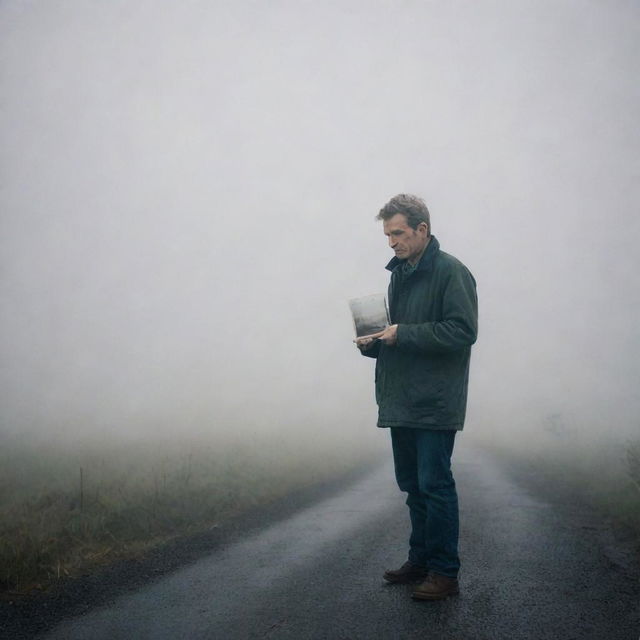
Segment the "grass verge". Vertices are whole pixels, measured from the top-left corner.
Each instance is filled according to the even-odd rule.
[[[293,491],[313,486],[355,468],[378,455],[376,448],[358,449],[333,440],[311,439],[304,442],[253,438],[251,443],[185,445],[181,443],[150,444],[143,442],[116,445],[57,448],[14,443],[3,447],[0,461],[0,592],[9,597],[45,588],[54,581],[89,572],[94,568],[128,556],[134,556],[173,538],[206,530],[235,515],[282,497]]]
[[[640,550],[640,441],[634,440],[618,443],[601,439],[596,442],[586,442],[556,434],[542,434],[524,447],[505,441],[494,440],[490,445],[483,443],[483,447],[509,461],[518,469],[518,477],[524,477],[540,491],[570,497],[577,502],[585,503],[598,510],[602,515],[624,526],[631,534]]]

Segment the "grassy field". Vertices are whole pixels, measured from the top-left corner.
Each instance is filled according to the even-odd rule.
[[[314,485],[347,472],[378,455],[375,447],[367,449],[333,439],[312,438],[304,442],[271,436],[262,440],[253,436],[250,443],[166,443],[128,442],[117,445],[97,444],[52,447],[49,443],[14,443],[3,446],[0,457],[0,591],[7,593],[24,593],[47,586],[51,581],[89,571],[95,566],[140,552],[174,537],[204,530],[255,505],[274,500],[294,490]]]
[[[357,440],[341,441],[334,433],[331,438],[316,435],[305,439],[252,435],[250,442],[222,442],[133,441],[116,443],[59,444],[14,441],[3,443],[0,455],[0,593],[24,593],[45,587],[53,581],[86,572],[116,559],[135,555],[175,537],[203,531],[245,510],[341,475],[380,455],[379,449],[371,443],[364,447]],[[603,438],[596,446],[551,429],[523,447],[504,439],[494,439],[489,450],[512,461],[545,491],[552,487],[589,504],[634,531],[640,544],[640,440],[614,444]]]
[[[565,495],[569,494],[578,503],[590,504],[604,515],[623,525],[635,536],[640,549],[640,440],[635,439],[619,442],[604,436],[597,441],[587,442],[570,434],[552,430],[540,435],[532,442],[526,442],[526,437],[519,443],[497,439],[483,446],[492,452],[511,461],[519,470],[521,476],[523,470],[534,486],[542,491],[552,491]]]

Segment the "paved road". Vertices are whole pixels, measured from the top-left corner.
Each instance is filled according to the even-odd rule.
[[[384,584],[381,571],[404,561],[408,524],[401,493],[395,487],[390,465],[378,468],[343,491],[243,539],[223,547],[197,562],[81,617],[64,622],[47,634],[48,639],[120,640],[284,638],[289,639],[373,639],[486,640],[550,639],[637,640],[640,636],[639,580],[628,558],[621,560],[614,544],[608,543],[606,528],[589,512],[572,505],[550,504],[527,493],[489,460],[461,446],[456,455],[456,472],[461,502],[461,552],[463,563],[460,596],[439,602],[413,602],[409,586]]]

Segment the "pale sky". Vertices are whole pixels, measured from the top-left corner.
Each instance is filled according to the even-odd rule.
[[[621,438],[637,433],[640,288],[637,283],[640,182],[639,5],[627,1],[549,0],[324,2],[80,1],[23,2],[7,0],[0,5],[0,136],[2,430],[7,433],[161,432],[177,428],[196,433],[273,429],[375,432],[372,363],[354,350],[347,299],[386,290],[390,253],[375,214],[397,192],[413,192],[426,199],[441,247],[461,259],[477,277],[481,312],[479,340],[472,357],[468,430],[490,436],[519,429],[533,436],[546,415],[560,412],[587,433],[614,425]]]

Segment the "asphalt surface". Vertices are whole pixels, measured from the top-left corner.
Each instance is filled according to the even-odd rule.
[[[371,471],[343,490],[268,525],[223,544],[201,559],[136,589],[123,594],[81,616],[65,620],[41,637],[60,640],[291,638],[296,639],[397,639],[408,638],[460,640],[549,639],[639,640],[640,634],[640,586],[637,556],[616,541],[610,527],[589,510],[558,498],[547,501],[528,492],[491,459],[460,446],[455,454],[455,471],[461,503],[461,595],[437,602],[413,602],[408,585],[387,585],[381,578],[384,569],[399,566],[406,557],[408,519],[401,492],[396,489],[390,462]]]

